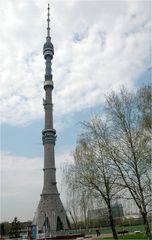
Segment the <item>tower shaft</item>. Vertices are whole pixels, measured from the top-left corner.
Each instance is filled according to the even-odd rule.
[[[53,58],[54,52],[54,48],[51,42],[50,31],[50,24],[49,26],[50,21],[49,4],[48,7],[48,16],[47,23],[48,21],[47,32],[46,43],[44,44],[43,51],[44,58],[46,62],[45,77],[44,85],[45,95],[45,99],[43,99],[43,103],[45,114],[45,125],[42,131],[42,139],[44,147],[44,183],[40,201],[38,207],[36,217],[34,223],[38,225],[38,230],[41,231],[45,230],[49,235],[54,235],[52,234],[58,230],[64,229],[68,229],[68,220],[57,189],[56,180],[55,156],[54,150],[56,138],[56,131],[53,127],[53,111],[52,96],[53,86],[52,75],[51,62]]]

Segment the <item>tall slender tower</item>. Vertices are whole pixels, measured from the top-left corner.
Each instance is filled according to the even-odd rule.
[[[63,229],[68,228],[68,220],[57,189],[56,182],[56,173],[55,162],[54,149],[56,138],[56,131],[53,127],[53,114],[52,95],[53,85],[52,76],[51,61],[53,58],[54,52],[54,48],[51,42],[50,31],[50,12],[49,14],[50,8],[48,3],[47,34],[46,41],[43,47],[43,52],[44,58],[46,62],[45,77],[44,86],[45,94],[45,98],[43,102],[45,113],[45,127],[42,131],[42,139],[44,147],[44,183],[40,201],[38,207],[35,222],[38,226],[38,230],[43,230],[45,227],[45,231],[49,234],[55,231]]]

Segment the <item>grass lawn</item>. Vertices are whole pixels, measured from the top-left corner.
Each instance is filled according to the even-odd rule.
[[[118,236],[118,239],[122,240],[121,239],[123,240],[128,239],[137,240],[135,239],[141,240],[139,239],[143,240],[141,239],[148,239],[143,235],[145,234],[130,234],[132,235]],[[101,238],[101,240],[104,239],[108,240],[112,240],[114,238]]]
[[[142,225],[137,225],[135,226],[116,226],[116,230],[117,232],[119,231],[126,230],[130,232],[133,232],[138,230],[139,231],[144,232],[144,226]],[[101,234],[111,233],[111,228],[109,227],[102,227],[101,225]],[[96,234],[95,229],[90,229],[88,233],[87,231],[86,234]]]

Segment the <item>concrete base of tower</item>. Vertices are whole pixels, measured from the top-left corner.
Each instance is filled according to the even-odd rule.
[[[42,194],[41,197],[38,207],[36,215],[34,220],[34,224],[36,224],[39,232],[44,232],[49,236],[53,236],[58,231],[69,228],[69,222],[65,211],[61,201],[58,193],[50,194]]]

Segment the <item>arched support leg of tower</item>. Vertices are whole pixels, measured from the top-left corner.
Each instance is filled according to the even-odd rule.
[[[63,224],[59,216],[57,218],[56,230],[58,231],[63,230]]]

